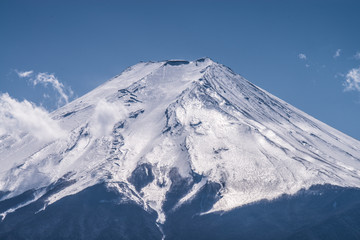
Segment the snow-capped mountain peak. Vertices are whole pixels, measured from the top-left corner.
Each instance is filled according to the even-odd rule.
[[[51,117],[65,133],[54,140],[44,142],[26,132],[22,139],[16,141],[6,134],[0,138],[0,161],[3,166],[0,173],[0,191],[4,193],[3,199],[10,198],[31,190],[37,193],[24,205],[46,195],[47,202],[39,211],[58,200],[101,182],[106,183],[109,188],[115,189],[126,196],[122,201],[132,201],[146,209],[154,209],[158,214],[158,222],[166,221],[166,212],[192,200],[206,183],[213,183],[218,193],[216,202],[208,212],[227,210],[264,199],[273,199],[285,194],[292,194],[318,184],[360,187],[360,143],[297,109],[249,82],[226,67],[206,57],[195,61],[175,60],[159,62],[147,62],[136,64],[82,97],[51,113]],[[49,187],[60,182],[67,183],[57,191],[48,194]],[[16,209],[12,208],[2,213],[3,218]]]

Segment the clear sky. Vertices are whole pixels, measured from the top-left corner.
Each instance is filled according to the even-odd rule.
[[[360,1],[309,0],[287,1],[225,1],[200,0],[186,1],[114,1],[110,0],[102,1],[8,0],[0,0],[0,91],[20,100],[26,99],[51,110],[91,90],[113,76],[118,74],[127,67],[141,61],[157,61],[169,59],[182,59],[193,60],[206,56],[229,67],[255,84],[324,122],[360,140]]]

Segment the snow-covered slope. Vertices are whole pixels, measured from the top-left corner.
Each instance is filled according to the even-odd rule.
[[[249,82],[226,67],[205,58],[190,62],[177,60],[169,61],[140,63],[129,68],[122,73],[80,98],[53,112],[51,116],[62,130],[57,139],[44,141],[24,132],[22,139],[13,139],[8,135],[0,136],[0,197],[4,200],[31,190],[36,191],[33,198],[0,214],[4,217],[19,208],[36,200],[45,194],[47,187],[62,179],[69,182],[67,186],[47,197],[47,202],[39,211],[46,209],[47,205],[98,183],[105,182],[108,187],[115,188],[126,196],[122,201],[134,201],[146,210],[150,208],[157,211],[160,224],[166,220],[164,205],[172,189],[173,179],[182,179],[187,187],[171,207],[175,208],[191,200],[205,184],[211,182],[220,184],[219,198],[210,211],[224,211],[263,199],[273,199],[285,194],[293,194],[301,189],[320,184],[328,184],[346,187],[360,187],[360,142],[324,124]]]

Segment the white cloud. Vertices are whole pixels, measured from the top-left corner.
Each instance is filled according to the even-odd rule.
[[[310,66],[309,64],[305,64],[305,65],[308,69]]]
[[[353,91],[351,90],[360,91],[360,67],[358,68],[354,68],[349,71],[346,75],[346,79],[343,85],[344,85],[345,89],[343,90],[348,91]]]
[[[354,56],[355,59],[360,60],[360,52],[357,52]]]
[[[66,134],[60,127],[57,122],[50,117],[48,112],[44,109],[36,106],[32,103],[26,100],[21,102],[14,99],[9,96],[6,92],[5,94],[0,95],[0,136],[5,134],[17,139],[24,133],[28,133],[33,136],[42,141],[46,141],[51,140],[62,137]]]
[[[337,73],[333,76],[336,78],[340,77],[343,78],[345,77],[345,74],[341,73]]]
[[[53,89],[57,91],[59,93],[60,97],[58,103],[60,105],[64,103],[66,104],[69,102],[69,98],[73,93],[71,89],[70,88],[67,90],[64,86],[54,75],[55,74],[42,73],[38,73],[35,79],[31,79],[32,82],[34,86],[41,84],[45,86],[47,86],[49,83],[53,88]]]
[[[307,58],[307,56],[305,54],[301,53],[299,55],[298,53],[298,58],[304,60],[308,59]]]
[[[333,54],[333,58],[336,58],[340,56],[341,54],[341,49],[337,49],[334,55]]]
[[[54,74],[43,73],[39,72],[36,76],[32,77],[34,71],[20,71],[16,70],[16,72],[20,78],[28,78],[31,83],[35,86],[40,84],[46,87],[46,86],[51,85],[51,86],[59,95],[58,102],[58,106],[60,106],[68,103],[70,98],[73,94],[73,92],[70,87],[66,88],[63,83],[62,83],[56,78]]]
[[[124,107],[117,104],[108,102],[103,100],[100,100],[97,105],[95,109],[95,112],[91,120],[91,131],[95,137],[97,137],[108,136],[111,132],[115,124],[120,121],[124,119],[127,115],[127,111]]]
[[[28,71],[19,71],[15,70],[18,75],[20,78],[29,77],[33,74],[33,71],[32,70]]]

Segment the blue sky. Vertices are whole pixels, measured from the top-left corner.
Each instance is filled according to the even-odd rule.
[[[309,0],[289,1],[153,1],[58,1],[52,0],[36,1],[1,0],[0,8],[0,91],[20,100],[26,99],[44,107],[50,111],[91,90],[113,76],[118,74],[127,67],[141,61],[158,61],[168,59],[183,59],[192,60],[206,56],[229,67],[255,84],[324,122],[360,140],[360,55],[356,55],[360,50],[360,1]],[[22,77],[18,74],[29,71]],[[349,83],[346,92],[345,80]]]

